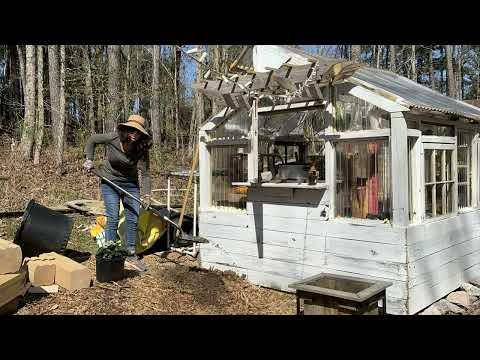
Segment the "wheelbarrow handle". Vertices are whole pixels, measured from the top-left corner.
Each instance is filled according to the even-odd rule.
[[[157,210],[150,205],[144,202],[121,187],[110,180],[101,175],[96,169],[91,169],[93,170],[90,170],[93,174],[97,176],[107,183],[123,193],[133,199],[140,203],[146,210],[150,210],[151,211],[156,215],[174,226],[177,230],[179,230],[183,237],[183,230],[174,222],[165,216],[161,215]]]

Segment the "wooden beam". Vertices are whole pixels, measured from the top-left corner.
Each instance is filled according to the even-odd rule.
[[[248,155],[248,182],[253,183],[259,182],[258,175],[258,99],[254,99],[252,107],[252,118],[250,132],[250,151]]]
[[[403,226],[407,226],[409,222],[408,209],[409,200],[408,197],[408,181],[406,168],[408,161],[407,124],[402,112],[396,112],[391,114],[391,135],[390,139],[391,155],[391,182],[393,195],[392,200],[393,225],[401,227]]]
[[[374,92],[369,90],[362,86],[354,86],[348,93],[358,98],[366,101],[390,113],[395,112],[406,112],[410,110],[408,107],[403,106],[380,95]]]

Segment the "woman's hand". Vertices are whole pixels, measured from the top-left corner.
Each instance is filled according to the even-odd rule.
[[[90,172],[95,167],[93,161],[88,159],[87,159],[83,165],[83,167],[86,171]]]

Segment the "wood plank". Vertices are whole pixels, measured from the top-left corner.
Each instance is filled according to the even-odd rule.
[[[388,99],[383,96],[371,91],[360,85],[357,85],[350,90],[349,93],[354,96],[365,101],[374,105],[386,111],[391,113],[400,112],[405,112],[409,111],[409,108],[401,105],[393,101]]]
[[[378,130],[363,130],[357,131],[337,132],[330,133],[326,131],[324,137],[329,139],[336,140],[362,139],[377,138],[390,137],[390,129],[380,129]]]
[[[230,256],[234,261],[237,255],[248,256],[256,258],[269,259],[283,262],[294,263],[302,265],[303,263],[303,249],[298,249],[290,247],[273,245],[264,243],[260,243],[260,248],[257,243],[209,237],[209,244],[202,244],[201,249],[202,254],[211,250],[220,250],[224,255],[227,260]]]
[[[408,207],[409,209],[408,188],[408,181],[406,167],[408,163],[407,125],[402,112],[391,113],[391,135],[390,139],[391,157],[391,174],[392,198],[392,209],[393,217],[392,222],[394,226],[405,226],[409,224]]]
[[[424,309],[434,302],[438,300],[459,287],[462,283],[470,281],[474,279],[480,275],[480,265],[477,264],[464,271],[460,271],[453,275],[432,286],[427,283],[416,287],[410,290],[409,295],[408,304],[409,314],[414,314]]]
[[[377,261],[386,262],[406,263],[406,256],[405,245],[401,244],[389,244],[366,241],[361,241],[331,237],[327,236],[326,239],[326,252],[329,253],[353,258]]]
[[[451,276],[455,274],[459,271],[464,271],[469,268],[480,263],[480,250],[478,250],[459,258],[457,258],[437,268],[433,271],[422,274],[413,278],[409,278],[408,287],[411,288],[426,283],[430,284],[432,286]]]
[[[372,225],[361,225],[352,223],[352,224],[342,221],[326,221],[312,220],[308,219],[307,225],[306,234],[319,235],[326,235],[332,237],[357,240],[391,244],[405,244],[405,229],[400,228],[396,229],[384,224]]]
[[[316,207],[320,204],[325,204],[329,201],[325,193],[329,190],[323,189],[316,191],[303,189],[281,188],[250,188],[247,195],[247,201],[256,202],[291,204],[303,204],[307,207]]]
[[[247,201],[247,214],[252,215],[262,215],[273,216],[283,218],[292,218],[307,219],[307,213],[310,207],[299,205],[284,203],[285,204],[279,203],[275,204],[269,203]]]
[[[466,255],[480,250],[480,237],[476,237],[437,252],[422,258],[413,262],[409,262],[408,265],[409,276],[413,278],[422,274],[431,272],[443,265],[449,263],[449,262],[462,257]]]
[[[422,138],[422,142],[425,143],[433,143],[452,144],[456,144],[456,138],[454,137],[440,136],[427,135],[423,135]]]
[[[252,228],[243,228],[234,226],[222,225],[202,224],[200,231],[200,235],[209,239],[211,238],[233,240],[249,242],[257,244],[259,242],[266,244],[303,249],[305,246],[305,238],[304,234],[300,234],[294,233]]]

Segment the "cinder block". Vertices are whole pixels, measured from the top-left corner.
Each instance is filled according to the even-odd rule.
[[[55,276],[55,283],[68,290],[75,290],[90,287],[91,281],[91,274],[87,267],[57,253],[51,252],[51,253],[40,254],[40,258],[49,258],[53,257],[55,260],[56,269]]]
[[[13,273],[17,272],[20,268],[22,261],[22,254],[20,246],[17,245],[11,242],[6,240],[0,239],[0,274],[6,274]]]
[[[32,258],[27,262],[28,272],[28,276],[30,283],[34,286],[51,285],[55,283],[56,266],[55,259],[36,258]]]

